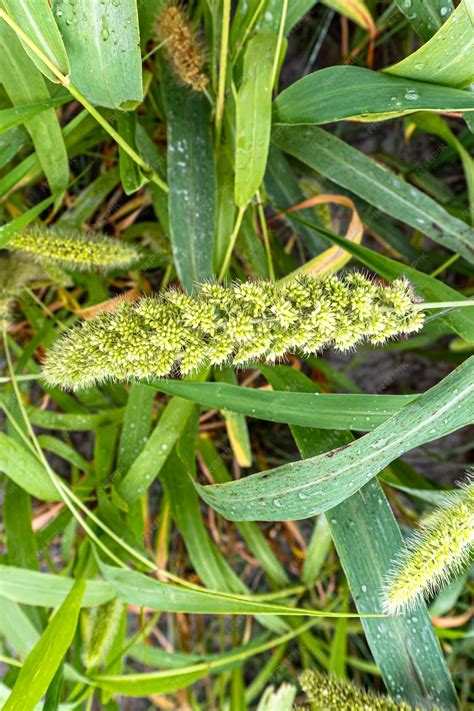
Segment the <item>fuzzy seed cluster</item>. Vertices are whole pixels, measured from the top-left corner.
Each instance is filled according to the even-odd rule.
[[[13,253],[0,255],[0,330],[2,330],[10,325],[11,317],[11,311],[14,303],[23,290],[30,282],[40,278],[42,274],[41,268],[35,263],[30,260],[21,258],[18,254]]]
[[[89,234],[57,228],[47,228],[41,225],[35,225],[13,237],[8,244],[8,248],[19,252],[46,263],[51,262],[74,269],[89,270],[96,268],[105,270],[117,268],[126,268],[138,260],[138,254],[133,246],[115,240],[100,233]]]
[[[295,351],[311,354],[329,346],[345,351],[366,340],[373,344],[380,344],[395,336],[420,330],[424,315],[414,307],[411,286],[403,279],[389,285],[377,284],[359,273],[351,273],[339,278],[334,275],[316,278],[300,276],[282,284],[265,281],[234,283],[226,287],[212,282],[200,285],[192,296],[170,289],[155,297],[145,297],[134,303],[122,301],[114,313],[100,313],[96,318],[75,327],[58,340],[48,354],[44,371],[49,383],[73,389],[84,387],[106,380],[151,379],[178,373],[185,375],[207,365],[226,365],[243,366],[257,360],[274,362]]]
[[[402,701],[395,701],[389,697],[385,697],[366,692],[355,685],[351,683],[343,681],[314,672],[308,670],[304,672],[300,678],[300,683],[308,698],[311,703],[311,709],[320,709],[326,711],[422,711],[413,707]]]
[[[114,598],[113,600],[104,605],[92,608],[88,613],[83,636],[83,661],[87,669],[94,668],[106,662],[107,657],[119,628],[124,608],[123,604],[118,598]]]
[[[429,596],[461,570],[468,561],[474,545],[474,481],[463,485],[460,491],[446,497],[446,502],[435,510],[421,522],[420,529],[414,533],[390,571],[385,582],[383,595],[385,612],[395,614],[408,609],[424,595]]]
[[[208,83],[208,78],[203,72],[205,61],[205,56],[202,46],[191,27],[184,10],[173,4],[164,8],[156,20],[155,31],[158,40],[163,43],[167,55],[177,77],[185,84],[192,87],[196,91],[203,91]]]

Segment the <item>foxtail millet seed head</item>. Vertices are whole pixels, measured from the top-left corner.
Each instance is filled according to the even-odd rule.
[[[106,662],[107,657],[115,638],[120,625],[124,609],[124,604],[117,598],[103,605],[94,607],[88,611],[83,635],[83,651],[82,656],[84,664],[87,669],[94,668]]]
[[[350,273],[342,277],[332,275],[317,278],[301,275],[279,285],[269,281],[237,282],[224,286],[211,282],[200,285],[192,296],[171,289],[152,297],[145,297],[134,303],[123,301],[113,313],[104,313],[75,327],[58,339],[49,352],[44,367],[44,373],[49,383],[72,389],[85,387],[107,380],[155,379],[179,372],[184,375],[207,365],[226,365],[243,366],[256,360],[276,362],[290,352],[315,353],[326,347],[347,351],[363,340],[379,345],[393,337],[418,331],[423,326],[424,316],[415,306],[410,284],[401,278],[389,285],[378,284],[358,273]]]
[[[205,55],[202,45],[191,26],[184,10],[176,4],[170,4],[158,14],[155,25],[155,33],[158,41],[164,44],[164,48],[176,76],[185,84],[192,87],[196,91],[203,91],[208,83],[208,78],[204,73]]]
[[[388,614],[397,614],[413,607],[423,595],[430,596],[462,570],[468,561],[474,546],[474,482],[470,480],[462,485],[460,491],[446,495],[446,500],[421,522],[419,530],[413,534],[392,566],[385,580],[383,591],[383,607]]]
[[[352,683],[348,682],[307,670],[300,676],[300,683],[311,704],[311,709],[321,709],[321,711],[421,711],[421,709],[415,708],[404,702],[366,692]]]
[[[46,264],[52,262],[71,269],[82,270],[90,270],[96,268],[104,270],[127,268],[138,260],[138,252],[133,246],[113,239],[101,233],[85,233],[58,227],[48,228],[39,224],[30,226],[27,230],[16,235],[9,241],[8,247]]]

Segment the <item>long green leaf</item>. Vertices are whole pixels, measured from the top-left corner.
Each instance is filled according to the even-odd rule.
[[[318,127],[280,126],[275,129],[274,140],[279,147],[338,184],[358,195],[378,209],[412,226],[440,244],[458,252],[470,262],[474,264],[474,231],[465,223],[451,215],[426,194],[412,187],[356,149]]]
[[[396,396],[392,395],[327,394],[311,393],[275,392],[260,390],[222,383],[197,383],[162,379],[154,382],[154,386],[158,390],[196,402],[206,407],[227,410],[269,421],[328,429],[349,429],[357,431],[370,431],[374,429],[403,407],[416,399],[417,395]]]
[[[288,35],[292,30],[302,19],[305,15],[313,6],[317,4],[317,0],[292,0],[289,2],[287,15],[285,23],[285,35]]]
[[[60,499],[59,495],[55,487],[52,483],[43,465],[27,450],[20,444],[12,438],[0,432],[0,469],[19,486],[32,495],[44,501],[56,501]]]
[[[277,45],[277,37],[267,32],[259,32],[249,41],[245,54],[243,76],[236,102],[236,146],[235,169],[235,201],[238,206],[245,207],[253,197],[263,181],[270,142],[271,120],[271,107],[273,64]]]
[[[384,70],[385,72],[402,77],[453,87],[465,87],[474,81],[474,0],[463,0],[433,37],[416,51],[400,62]],[[449,4],[444,3],[445,10],[449,10]]]
[[[2,46],[2,60],[0,64],[0,81],[3,85],[13,105],[17,107],[51,99],[43,76],[24,51],[20,42],[13,31],[8,27],[4,21],[0,19],[0,42]],[[69,177],[68,158],[59,122],[54,109],[51,108],[25,122],[25,126],[31,136],[38,158],[48,180],[52,192],[60,192],[66,189]]]
[[[390,75],[354,66],[333,66],[313,73],[297,81],[279,95],[274,103],[274,124],[320,124],[347,119],[370,121],[378,120],[382,114],[387,119],[417,111],[459,111],[474,110],[474,96],[468,92]]]
[[[452,0],[410,0],[410,3],[405,0],[395,0],[397,7],[407,18],[413,28],[423,40],[428,40],[442,25],[447,18],[454,10],[454,6]]]
[[[370,433],[352,443],[313,458],[279,467],[227,484],[208,486],[196,485],[203,499],[220,513],[230,520],[299,520],[331,509],[353,494],[386,466],[404,453],[474,422],[474,355],[466,361],[442,381]]]
[[[399,696],[422,708],[430,709],[434,707],[453,711],[458,708],[455,691],[424,603],[418,603],[412,610],[404,614],[379,620],[361,619],[372,653],[382,672],[386,684],[392,695]],[[328,517],[334,542],[352,591],[359,612],[369,611],[381,611],[381,588],[390,563],[398,554],[402,546],[402,538],[390,506],[378,481],[373,480],[344,502],[330,511]]]
[[[73,587],[74,581],[70,578],[63,576],[29,570],[10,566],[0,565],[0,594],[9,600],[27,605],[45,607],[55,607],[61,605]],[[91,607],[105,604],[114,598],[114,592],[110,585],[104,581],[88,580],[81,603],[82,607]]]
[[[52,12],[48,0],[3,0],[3,4],[8,13],[28,37],[61,72],[65,76],[69,76],[70,68],[67,53]],[[37,67],[50,81],[57,82],[58,78],[26,43],[21,41],[26,52]]]
[[[216,210],[216,196],[215,169],[209,122],[209,105],[204,95],[181,86],[163,65],[163,94],[167,118],[168,148],[169,219],[174,260],[181,283],[190,292],[195,282],[201,282],[212,276],[212,264]]]
[[[71,100],[69,96],[65,96],[53,99],[47,99],[24,106],[21,106],[0,110],[0,136],[14,127],[22,124],[46,110],[50,108],[55,108]]]
[[[411,613],[377,619],[363,618],[362,622],[368,643],[388,689],[393,698],[402,698],[417,707],[456,709],[455,694],[448,670],[424,603],[419,603]],[[318,519],[318,525],[324,532],[329,528],[346,575],[358,612],[381,611],[381,586],[389,563],[399,551],[402,541],[399,529],[382,489],[376,480],[372,480],[359,491],[330,511],[328,516]],[[317,385],[291,368],[269,369],[268,377],[274,388],[317,393]],[[321,453],[321,443],[318,431],[297,427],[291,427],[292,434],[303,458],[313,457]],[[338,432],[339,445],[343,446],[348,441],[342,432]],[[326,526],[321,526],[321,520],[327,521]]]
[[[165,583],[138,573],[101,564],[101,569],[107,581],[115,591],[117,596],[122,600],[128,603],[168,612],[182,612],[196,614],[222,614],[277,615],[339,618],[340,617],[357,617],[358,615],[347,613],[337,613],[296,607],[259,600],[257,595],[245,596],[204,589],[191,589]]]
[[[80,608],[85,586],[85,581],[77,581],[69,594],[50,622],[48,626],[33,649],[25,660],[11,694],[3,707],[4,711],[32,711],[45,693],[73,639],[77,625]]]
[[[54,0],[53,5],[58,26],[65,44],[71,67],[71,81],[91,103],[101,106],[126,110],[134,109],[143,99],[141,54],[136,0],[120,0],[120,2],[89,2],[89,0],[76,0],[72,2]]]

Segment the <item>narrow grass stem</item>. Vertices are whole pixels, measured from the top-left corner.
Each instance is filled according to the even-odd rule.
[[[42,377],[41,374],[27,374],[21,375],[16,376],[16,380],[21,382],[28,381],[34,381],[41,380]],[[5,377],[0,377],[0,384],[5,384],[13,382],[13,378],[9,376]]]
[[[275,88],[275,84],[277,76],[280,56],[283,39],[284,29],[285,26],[288,8],[288,0],[283,0],[282,7],[279,29],[277,43],[273,67],[272,76],[272,87]]]
[[[232,59],[232,63],[235,64],[236,60],[247,40],[254,27],[265,4],[267,0],[260,0],[260,2],[247,26],[243,37],[237,44],[234,51]]]
[[[26,44],[57,78],[60,83],[66,88],[76,100],[84,106],[84,107],[116,142],[144,172],[148,178],[164,191],[168,192],[168,187],[164,181],[147,165],[139,155],[120,135],[100,113],[80,92],[71,82],[69,78],[62,73],[56,66],[4,10],[0,10],[0,19],[3,19],[11,28],[20,39]]]
[[[413,308],[417,310],[435,309],[442,308],[453,308],[474,306],[474,299],[468,299],[460,301],[433,302],[424,302],[418,303],[413,305]]]
[[[218,91],[216,105],[215,130],[216,128],[216,146],[219,145],[221,136],[225,101],[225,91],[227,72],[227,64],[229,37],[230,16],[231,8],[231,0],[223,0],[223,8],[222,27],[219,66]]]
[[[269,276],[272,281],[275,281],[275,273],[270,242],[269,234],[263,205],[261,199],[259,190],[257,192],[257,199],[258,203],[257,208],[262,231],[267,259],[268,268]]]
[[[460,258],[461,255],[458,253],[454,253],[450,258],[445,261],[433,271],[430,275],[432,277],[436,277],[443,272]]]
[[[229,240],[229,244],[226,252],[222,266],[219,274],[218,281],[222,281],[229,267],[230,261],[235,245],[242,222],[243,217],[246,209],[245,207],[240,207],[232,233]]]

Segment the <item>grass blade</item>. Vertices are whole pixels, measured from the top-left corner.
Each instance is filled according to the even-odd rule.
[[[159,380],[153,384],[155,389],[196,402],[206,407],[227,410],[269,421],[329,429],[351,429],[357,431],[371,431],[418,397],[417,395],[398,396],[388,395],[322,394],[266,391],[223,383],[196,383],[183,381]]]
[[[471,357],[443,380],[375,430],[354,442],[319,456],[253,475],[232,483],[207,487],[196,485],[202,498],[220,513],[230,520],[297,520],[323,512],[342,502],[360,488],[392,461],[411,449],[448,434],[474,421],[474,357]]]
[[[212,276],[212,266],[216,204],[215,166],[210,131],[208,102],[202,94],[180,86],[167,69],[163,66],[163,94],[168,123],[168,153],[169,213],[172,248],[176,267],[181,283],[190,292],[194,282],[201,282]]]
[[[469,262],[474,263],[474,231],[467,224],[452,216],[437,203],[424,193],[410,186],[363,154],[334,136],[317,127],[280,126],[275,129],[274,139],[278,146],[336,183],[358,195],[378,209],[402,221],[425,234],[436,242],[464,256]]]
[[[3,85],[12,103],[16,107],[27,105],[51,99],[43,76],[24,51],[19,40],[5,22],[0,19],[0,39],[3,49],[3,56],[0,65],[0,81]],[[39,160],[47,178],[52,192],[61,192],[66,189],[69,177],[68,158],[59,122],[54,109],[50,108],[44,111],[41,115],[33,117],[24,124],[30,134]]]
[[[125,110],[133,110],[142,100],[143,96],[141,55],[136,0],[124,0],[114,3],[90,3],[86,0],[78,0],[72,4],[55,1],[56,18],[67,52],[71,67],[71,80],[83,95],[94,105]]]
[[[46,573],[42,573],[12,566],[0,565],[0,594],[9,600],[22,604],[49,608],[61,605],[71,590],[74,584],[74,580],[63,576]],[[87,580],[83,598],[81,602],[82,607],[91,607],[105,604],[114,598],[114,593],[109,584],[103,581]]]
[[[424,604],[420,603],[408,614],[376,620],[362,619],[368,642],[390,692],[396,698],[401,696],[409,702],[431,710],[433,706],[448,710],[458,708],[454,688]],[[378,481],[374,480],[365,485],[361,490],[332,510],[328,516],[334,541],[352,591],[359,612],[381,610],[381,590],[383,578],[387,571],[389,562],[396,556],[402,545],[402,538],[389,504]]]
[[[236,146],[235,169],[235,203],[243,209],[254,196],[263,181],[270,142],[272,81],[274,57],[277,46],[277,37],[267,32],[259,32],[250,40],[245,53],[243,76],[236,102]]]
[[[4,109],[0,111],[0,136],[16,126],[20,125],[33,118],[44,111],[50,108],[54,108],[70,101],[70,96],[65,96],[53,99],[47,99],[24,106],[15,107],[8,109]]]
[[[429,709],[435,706],[448,709],[458,708],[451,678],[425,606],[422,602],[412,614],[377,619],[363,618],[362,622],[368,643],[389,692],[395,698],[401,698],[414,705]],[[322,518],[328,523],[323,527],[319,519],[315,532],[320,527],[325,531],[329,528],[348,581],[358,612],[381,611],[380,592],[383,578],[390,560],[396,555],[402,543],[400,531],[378,480],[373,480]],[[278,375],[271,369],[271,382],[275,388],[288,388],[309,392],[318,391],[315,384],[290,368],[279,370]],[[303,458],[314,457],[321,452],[320,436],[314,431],[292,426],[291,430]],[[347,434],[335,433],[341,447],[347,443]]]
[[[387,73],[415,80],[425,81],[430,83],[462,88],[468,86],[474,79],[474,35],[473,31],[474,13],[474,0],[463,0],[433,37],[415,52],[396,64],[383,71]],[[447,16],[450,6],[444,3],[444,8]],[[426,4],[418,1],[417,5]]]
[[[47,0],[2,0],[5,8],[10,16],[30,39],[35,43],[55,66],[61,71],[63,75],[68,76],[70,72],[69,62],[66,50],[49,4]],[[51,71],[26,44],[22,42],[23,48],[40,71],[51,81],[57,83],[57,78]]]
[[[413,28],[423,40],[429,40],[432,36],[442,25],[447,18],[454,10],[454,6],[452,0],[414,0],[408,4],[403,0],[395,0],[397,7],[407,18]]]
[[[129,570],[125,570],[101,564],[101,569],[107,581],[120,599],[128,603],[169,612],[182,612],[194,614],[226,614],[275,615],[341,618],[339,617],[359,617],[355,614],[330,612],[295,607],[260,600],[256,595],[248,596],[226,593],[214,590],[200,589],[189,589],[161,582],[153,578]]]
[[[77,625],[81,602],[84,593],[85,581],[77,581],[65,600],[50,622],[48,626],[33,649],[25,660],[12,692],[3,708],[6,711],[32,711],[47,690],[57,670],[73,639]]]
[[[474,97],[467,92],[398,76],[394,76],[354,66],[333,66],[313,73],[297,81],[279,95],[274,103],[274,124],[320,124],[347,119],[370,121],[392,118],[416,111],[457,111],[474,110]]]

